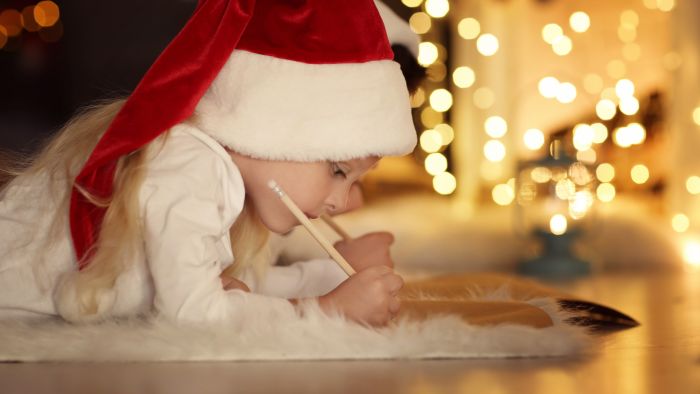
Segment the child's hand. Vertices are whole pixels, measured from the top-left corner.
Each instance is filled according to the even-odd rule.
[[[374,266],[358,272],[329,293],[319,298],[319,303],[322,309],[329,311],[335,310],[340,312],[347,318],[355,321],[377,326],[386,325],[399,312],[400,304],[398,293],[404,283],[402,278],[394,273],[392,269],[385,266]]]
[[[373,232],[350,240],[342,240],[335,243],[334,246],[356,271],[360,271],[372,266],[378,266],[383,265],[391,268],[395,267],[390,255],[390,245],[394,242],[394,238],[392,234],[388,232]]]
[[[238,289],[242,290],[246,292],[250,292],[249,287],[243,282],[227,275],[221,275],[220,277],[224,290],[229,290]]]

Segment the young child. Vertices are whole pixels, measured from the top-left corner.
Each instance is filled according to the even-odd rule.
[[[351,185],[383,156],[408,154],[416,144],[405,82],[391,52],[382,21],[372,0],[319,0],[303,2],[276,0],[202,0],[183,30],[170,43],[128,99],[96,107],[71,120],[26,169],[17,172],[0,190],[0,248],[5,256],[0,263],[0,318],[26,318],[57,314],[70,321],[86,321],[151,312],[176,321],[205,322],[235,320],[243,310],[254,310],[265,316],[293,312],[298,299],[316,295],[322,310],[340,312],[352,320],[377,325],[386,324],[399,309],[397,294],[404,282],[393,272],[388,252],[360,243],[347,259],[359,272],[336,287],[323,289],[324,284],[341,282],[343,273],[327,260],[298,263],[292,276],[287,269],[278,282],[267,280],[264,292],[235,279],[221,278],[222,272],[238,274],[255,269],[260,277],[275,278],[275,273],[260,268],[258,252],[267,232],[286,233],[299,223],[266,184],[273,178],[309,217],[343,208]]]

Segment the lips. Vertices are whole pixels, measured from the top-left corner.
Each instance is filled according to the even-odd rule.
[[[320,215],[317,215],[311,214],[304,212],[304,214],[308,217],[306,218],[312,219],[316,219],[320,217]]]

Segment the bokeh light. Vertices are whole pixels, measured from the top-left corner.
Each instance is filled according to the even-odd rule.
[[[475,72],[470,67],[466,66],[461,66],[454,70],[453,75],[453,81],[455,85],[461,88],[467,88],[472,87],[476,80]]]
[[[465,39],[470,40],[477,38],[481,32],[481,27],[479,21],[473,18],[463,18],[458,24],[458,32],[461,37]]]
[[[541,149],[544,144],[545,140],[544,134],[541,130],[532,128],[525,131],[523,135],[523,140],[526,147],[530,150],[537,150]]]
[[[493,138],[500,138],[504,136],[507,132],[508,128],[508,124],[502,117],[498,116],[492,116],[487,118],[484,124],[484,127],[487,134]]]
[[[454,192],[456,189],[457,184],[456,179],[451,173],[447,172],[443,172],[433,177],[433,187],[436,192],[442,195],[448,195]]]

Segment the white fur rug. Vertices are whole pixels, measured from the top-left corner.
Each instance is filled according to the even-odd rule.
[[[587,352],[593,342],[583,329],[570,326],[561,321],[568,316],[558,310],[552,300],[538,299],[529,302],[546,310],[555,323],[552,327],[541,329],[515,325],[503,325],[487,327],[468,325],[455,316],[439,316],[421,322],[402,320],[382,329],[373,329],[349,322],[339,317],[325,316],[314,303],[305,305],[304,317],[285,317],[275,320],[262,319],[259,315],[250,317],[247,324],[236,324],[213,326],[184,326],[149,318],[113,321],[90,325],[73,325],[57,319],[31,322],[0,322],[0,361],[199,361],[377,359],[482,358],[571,356]]]

